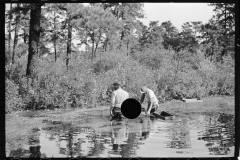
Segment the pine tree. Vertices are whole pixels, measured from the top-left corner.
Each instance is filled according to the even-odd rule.
[[[214,6],[214,10],[216,14],[212,19],[218,22],[219,27],[221,27],[222,32],[220,40],[222,42],[220,43],[223,48],[222,53],[221,51],[220,59],[222,59],[221,57],[228,54],[228,52],[231,53],[231,56],[234,57],[234,43],[235,35],[234,37],[235,31],[235,4],[231,3],[212,3],[209,5]]]
[[[28,60],[26,74],[28,78],[32,78],[32,80],[36,78],[37,74],[36,69],[37,69],[38,59],[38,47],[39,43],[40,33],[42,30],[40,25],[41,17],[41,6],[45,4],[43,3],[35,3],[29,5],[30,9],[30,21],[29,40],[29,48],[28,52],[29,52],[28,56]]]
[[[181,39],[179,35],[179,32],[175,26],[174,27],[170,21],[166,21],[161,24],[161,26],[163,29],[163,40],[164,38],[163,44],[166,50],[167,49],[173,48],[176,52],[180,51],[181,47],[180,49],[180,39]]]
[[[111,36],[115,31],[115,29],[118,25],[118,24],[115,17],[109,12],[105,10],[99,5],[93,5],[85,7],[74,14],[76,15],[74,16],[79,15],[81,19],[78,19],[74,20],[74,27],[76,27],[79,32],[79,35],[82,37],[83,41],[82,43],[87,43],[86,40],[89,36],[89,40],[88,42],[92,44],[91,60],[93,60],[96,56],[96,52],[98,48],[101,43],[105,43],[106,48],[106,44]]]
[[[11,28],[12,18],[12,14],[9,13],[9,29],[8,27],[9,31],[8,29],[9,34],[8,41],[8,49],[9,55],[13,54],[11,52],[11,38],[12,40],[11,35]],[[10,11],[12,8],[12,3],[10,3]]]

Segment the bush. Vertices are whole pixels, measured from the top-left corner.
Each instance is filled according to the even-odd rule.
[[[26,71],[24,66],[22,62],[17,62],[13,64],[11,63],[7,64],[5,67],[5,74],[6,78],[10,79],[14,81],[14,83],[19,84],[20,84],[21,78],[25,73],[25,71]]]
[[[116,66],[114,68],[96,76],[96,88],[98,99],[103,104],[109,103],[111,94],[112,93],[111,86],[113,82],[117,81],[121,83],[123,89],[124,89],[130,93],[130,96],[136,98],[136,97],[140,97],[140,93],[139,91],[142,85],[148,85],[150,88],[151,86],[154,82],[154,73],[150,70],[149,70],[144,66],[140,64],[129,56],[127,56],[123,53],[108,53],[103,55],[104,60],[105,58],[111,61],[117,60]]]
[[[149,50],[145,50],[141,52],[136,52],[131,54],[134,59],[139,61],[139,63],[144,65],[148,67],[150,69],[154,70],[158,69],[162,66],[161,62],[162,64],[163,57],[161,53],[161,52],[165,52],[163,50],[157,51],[151,50],[147,49]]]
[[[21,110],[23,106],[23,103],[21,98],[18,93],[18,89],[19,89],[17,85],[11,80],[7,78],[5,80],[5,87],[6,85],[5,94],[5,112],[8,113],[13,112],[11,111]]]
[[[149,50],[137,51],[129,56],[124,52],[116,51],[103,53],[100,59],[96,58],[94,63],[86,57],[82,55],[76,57],[76,59],[71,59],[69,65],[69,70],[66,70],[65,59],[58,58],[57,62],[55,63],[40,59],[37,69],[38,77],[34,86],[30,86],[30,89],[27,88],[27,80],[25,76],[27,60],[24,56],[17,60],[15,64],[6,64],[6,111],[9,112],[20,109],[39,109],[52,108],[81,107],[79,108],[93,107],[97,105],[109,105],[112,91],[112,85],[114,81],[119,81],[124,89],[130,93],[130,97],[140,99],[140,88],[144,85],[152,89],[160,101],[185,98],[196,98],[205,96],[218,94],[223,95],[234,95],[234,64],[231,57],[224,57],[222,62],[216,63],[205,57],[203,52],[192,53],[183,50],[177,53],[171,50]]]
[[[18,44],[17,49],[16,47],[16,52],[15,55],[16,53],[15,59],[16,57],[16,60],[20,59],[21,57],[27,55],[28,51],[28,45],[22,42],[23,43]]]
[[[94,64],[93,65],[93,72],[96,74],[100,74],[114,68],[115,65],[116,67],[116,62],[112,61],[108,59],[103,59],[98,61]]]

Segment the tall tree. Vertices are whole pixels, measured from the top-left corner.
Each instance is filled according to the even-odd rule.
[[[67,45],[67,49],[66,64],[68,70],[68,68],[70,56],[72,50],[71,49],[72,35],[72,26],[69,18],[68,22],[68,36]],[[70,18],[72,17],[68,17]]]
[[[8,27],[9,31],[8,29],[9,34],[8,41],[8,47],[9,55],[13,54],[11,52],[11,38],[12,40],[11,35],[11,28],[12,18],[12,14],[9,13],[9,29]],[[12,8],[12,3],[10,3],[10,11]]]
[[[205,56],[210,57],[212,61],[213,60],[220,61],[221,59],[221,54],[223,50],[224,49],[222,45],[223,41],[221,40],[222,38],[223,28],[219,25],[217,21],[213,19],[210,19],[208,23],[204,24],[201,29],[201,36],[202,40],[201,44],[206,48],[206,52]]]
[[[80,15],[81,18],[81,15],[75,14],[84,7],[83,6],[82,4],[75,4],[73,3],[69,4],[64,4],[62,3],[57,5],[59,9],[64,10],[66,14],[66,19],[61,23],[65,24],[62,26],[62,29],[65,29],[67,27],[68,34],[67,39],[67,48],[66,63],[67,70],[68,68],[69,62],[70,60],[72,40],[72,35],[73,23],[73,19],[78,19]]]
[[[49,30],[47,31],[49,31],[45,38],[48,39],[45,41],[50,42],[54,45],[53,46],[54,51],[55,63],[57,60],[58,55],[59,57],[59,54],[57,55],[58,51],[57,50],[59,47],[60,40],[64,39],[64,35],[65,36],[63,32],[61,32],[60,27],[61,21],[60,23],[60,18],[62,18],[64,14],[62,10],[58,8],[59,4],[55,3],[49,3],[51,4],[46,4],[45,7],[46,7],[44,11],[45,13],[44,15],[47,20],[46,24],[47,23],[48,23],[47,27]]]
[[[233,58],[234,50],[234,43],[235,35],[234,37],[235,31],[235,4],[233,3],[212,3],[209,5],[214,6],[214,10],[216,14],[212,19],[214,20],[215,19],[222,28],[223,30],[221,37],[221,41],[222,41],[221,45],[223,48],[222,52],[221,53],[221,57],[222,57],[230,52],[232,55]]]
[[[142,48],[146,46],[149,40],[149,33],[150,35],[149,27],[145,26],[142,22],[139,22],[140,26],[137,31],[139,32],[137,32],[138,34],[140,46],[139,49],[141,50]]]
[[[20,11],[17,11],[15,21],[15,31],[14,38],[13,51],[12,58],[12,62],[13,64],[15,60],[16,46],[17,48],[18,38],[19,27],[20,17]],[[20,3],[17,3],[17,7],[21,6],[20,5]]]
[[[182,25],[182,33],[181,31],[179,35],[181,36],[180,45],[182,50],[183,49],[187,49],[192,52],[195,52],[195,50],[194,50],[197,46],[198,44],[196,38],[196,30],[194,28],[193,24],[189,22],[187,22]]]
[[[20,37],[21,35],[25,44],[28,44],[29,28],[29,24],[30,16],[29,11],[26,11],[26,13],[23,13],[23,16],[20,21],[20,24],[22,28],[23,34],[19,35]]]
[[[192,29],[194,33],[195,38],[198,42],[199,44],[201,40],[200,38],[201,30],[201,26],[204,24],[200,21],[195,21],[197,22],[191,22],[192,24]]]
[[[164,47],[162,46],[163,40],[163,34],[162,36],[163,31],[163,27],[158,24],[160,22],[156,21],[151,21],[149,24],[149,36],[148,40],[149,46],[153,47],[154,46],[158,48],[158,49]]]
[[[16,51],[15,53],[18,43],[19,36],[20,37],[22,37],[24,41],[25,44],[27,44],[28,33],[27,33],[29,29],[29,13],[30,7],[29,9],[29,4],[23,3],[17,3],[17,5],[13,7],[9,10],[9,15],[15,16],[15,20],[11,24],[16,27],[14,28],[15,32],[14,37],[13,52],[13,56],[12,58],[14,62],[16,55]],[[21,28],[23,30],[23,34],[20,33]]]
[[[139,19],[144,18],[143,9],[142,10],[143,4],[141,3],[114,3],[108,4],[110,3],[106,3],[102,4],[104,9],[112,12],[112,13],[117,19],[120,23],[119,30],[118,28],[120,35],[120,40],[121,40],[118,48],[121,49],[124,43],[126,46],[127,47],[130,41],[129,38],[131,38],[130,34],[132,34],[134,29],[135,30],[138,27],[139,23],[138,24],[137,19]]]
[[[105,10],[99,5],[93,5],[85,7],[83,11],[76,13],[76,15],[81,15],[80,19],[74,21],[74,26],[82,33],[86,33],[83,35],[89,37],[89,41],[92,45],[92,54],[91,59],[93,60],[94,57],[96,57],[96,51],[100,44],[101,43],[106,43],[109,39],[114,30],[118,25],[118,24],[115,17],[110,13],[112,12],[108,12]],[[87,38],[83,38],[84,40]]]
[[[38,59],[38,47],[39,43],[40,33],[42,30],[40,25],[41,17],[41,6],[45,4],[43,3],[33,3],[35,4],[30,4],[30,9],[31,7],[30,14],[30,21],[29,40],[29,46],[28,53],[29,51],[28,57],[28,61],[27,65],[26,74],[28,78],[32,78],[32,80],[36,78],[37,74],[36,69],[37,69]]]
[[[163,44],[165,48],[165,49],[169,49],[170,47],[174,49],[176,52],[180,51],[180,39],[179,32],[175,26],[174,27],[170,21],[166,21],[161,24],[161,26],[163,29],[163,37],[164,41]]]

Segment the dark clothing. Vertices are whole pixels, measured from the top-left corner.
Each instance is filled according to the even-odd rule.
[[[117,107],[114,107],[112,110],[113,117],[112,117],[111,121],[114,120],[120,120],[121,122],[122,118],[121,108]]]
[[[114,116],[119,113],[121,114],[121,108],[118,107],[114,107],[112,110],[112,112]]]
[[[152,108],[150,112],[150,114],[154,113],[158,108],[158,104],[154,103],[153,102]],[[151,103],[148,103],[148,105],[147,112],[149,108]]]

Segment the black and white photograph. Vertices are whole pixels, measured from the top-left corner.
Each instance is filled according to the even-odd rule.
[[[24,3],[13,1],[5,4],[5,154],[7,158],[126,158],[209,158],[235,157],[239,148],[235,141],[235,83],[235,25],[236,3],[165,3],[161,2],[149,3],[145,2],[123,3],[50,3],[46,1],[31,3]]]

